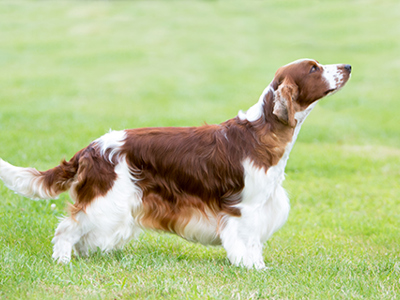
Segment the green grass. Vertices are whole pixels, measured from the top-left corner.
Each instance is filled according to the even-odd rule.
[[[69,158],[77,151],[108,130],[148,126],[187,126],[222,122],[254,104],[278,67],[299,58],[310,57],[325,63],[350,63],[353,67],[353,77],[343,91],[321,102],[306,121],[289,160],[285,185],[290,195],[292,207],[288,222],[265,246],[264,257],[269,270],[261,272],[229,266],[223,249],[189,243],[172,235],[147,233],[120,251],[106,255],[95,253],[87,259],[74,259],[66,266],[53,263],[51,239],[59,217],[65,214],[67,195],[56,201],[33,201],[22,198],[0,185],[0,299],[157,299],[161,298],[214,299],[394,299],[400,296],[400,198],[400,55],[400,2],[396,0],[366,1],[306,1],[135,1],[81,2],[1,1],[0,7],[0,157],[14,164],[45,169],[55,166],[62,157]],[[49,209],[52,203],[56,204],[56,210]]]

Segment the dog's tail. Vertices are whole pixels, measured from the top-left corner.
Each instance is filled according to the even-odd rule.
[[[68,162],[64,160],[55,168],[42,172],[38,171],[33,168],[16,167],[0,159],[0,178],[7,187],[19,194],[34,199],[55,199],[61,193],[69,189],[74,181],[76,175],[78,171],[79,165],[80,151]]]

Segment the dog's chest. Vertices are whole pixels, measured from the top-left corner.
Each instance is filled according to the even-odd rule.
[[[284,171],[288,157],[286,152],[277,165],[271,167],[267,170],[256,166],[249,158],[243,162],[245,181],[245,186],[242,192],[242,201],[239,205],[244,223],[248,224],[256,231],[262,242],[266,241],[270,236],[286,222],[290,209],[289,200],[282,186],[284,178]]]
[[[245,185],[242,194],[242,204],[247,205],[257,206],[262,205],[272,196],[277,188],[281,186],[284,179],[284,171],[288,155],[286,152],[277,165],[271,167],[267,170],[262,167],[257,167],[251,159],[247,159],[243,162],[244,174]]]

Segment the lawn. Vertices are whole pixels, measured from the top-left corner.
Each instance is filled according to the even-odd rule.
[[[14,194],[0,183],[0,299],[289,299],[394,299],[400,297],[400,49],[400,4],[398,0],[365,1],[331,0],[286,1],[1,1],[0,9],[0,157],[16,165],[36,167],[41,170],[51,168],[109,130],[149,126],[189,126],[222,122],[254,104],[278,67],[299,58],[314,58],[323,63],[347,63],[353,66],[352,79],[342,91],[320,102],[304,124],[287,166],[285,186],[291,198],[291,212],[287,224],[265,244],[264,258],[269,270],[255,271],[230,266],[222,248],[193,244],[171,235],[149,232],[119,251],[106,255],[98,252],[85,259],[74,258],[69,265],[59,265],[53,262],[51,239],[59,217],[64,215],[69,197],[64,193],[59,200],[33,201]]]

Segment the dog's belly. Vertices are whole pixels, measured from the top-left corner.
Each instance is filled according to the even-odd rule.
[[[167,204],[163,206],[159,205],[152,207],[152,210],[149,210],[149,205],[144,204],[133,211],[133,218],[135,219],[135,223],[144,229],[168,232],[173,233],[191,242],[197,242],[206,245],[220,245],[221,243],[218,232],[219,228],[219,218],[213,213],[207,210],[199,211],[201,210],[191,207],[181,208],[179,213],[173,211],[170,206]]]
[[[172,232],[191,242],[197,242],[206,245],[221,245],[221,241],[220,234],[224,229],[227,222],[233,221],[238,224],[238,232],[243,237],[256,235],[262,244],[266,241],[279,229],[283,226],[287,219],[290,209],[289,200],[285,191],[281,185],[277,185],[273,190],[271,194],[261,194],[254,198],[266,198],[267,200],[260,205],[240,205],[241,217],[225,215],[219,217],[208,213],[206,217],[202,212],[194,211],[189,219],[185,218],[181,219],[176,223],[175,230]]]
[[[218,232],[218,223],[216,217],[212,215],[208,215],[206,218],[202,213],[195,212],[190,219],[190,220],[181,232],[177,232],[177,234],[190,241],[194,242],[198,242],[204,245],[220,245],[221,243]]]

